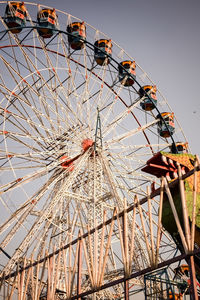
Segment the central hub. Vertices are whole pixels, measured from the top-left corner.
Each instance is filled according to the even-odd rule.
[[[94,141],[90,139],[84,139],[82,142],[82,147],[85,153],[90,147],[92,147],[94,145]]]

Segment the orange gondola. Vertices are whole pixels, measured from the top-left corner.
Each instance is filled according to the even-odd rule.
[[[12,33],[18,33],[22,30],[26,23],[27,12],[24,2],[8,2],[7,6],[6,7],[5,14],[4,18],[5,22]]]
[[[67,32],[69,33],[68,37],[68,41],[70,45],[73,50],[80,50],[83,48],[84,42],[86,38],[86,27],[84,23],[85,22],[73,22],[67,26]]]
[[[56,28],[57,22],[57,17],[55,9],[43,9],[38,12],[37,17],[38,25],[39,25],[38,29],[37,29],[40,36],[44,38],[51,38],[53,35]]]
[[[174,294],[171,292],[169,292],[169,299],[176,300],[182,300],[183,298],[183,297],[182,293],[174,293]]]
[[[134,79],[136,79],[136,75],[135,68],[136,70],[136,65],[135,61],[126,61],[128,60],[121,62],[118,67],[119,79],[120,82],[125,86],[132,86],[134,83]]]
[[[94,57],[97,64],[101,65],[105,65],[109,64],[110,60],[109,56],[113,55],[112,54],[112,45],[111,40],[101,39],[99,40],[97,40],[94,44]]]
[[[169,137],[174,134],[175,129],[174,118],[174,113],[167,112],[163,112],[156,117],[159,119],[160,119],[158,123],[158,132],[160,136],[165,138]]]
[[[156,94],[157,89],[156,86],[147,85],[142,87],[141,87],[138,92],[141,98],[144,97],[144,98],[140,104],[143,110],[147,111],[151,111],[152,110],[156,107],[157,103],[157,99]],[[147,95],[148,93],[148,97]]]

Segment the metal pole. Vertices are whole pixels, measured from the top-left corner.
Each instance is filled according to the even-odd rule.
[[[192,300],[196,300],[200,299],[198,297],[197,289],[196,276],[194,260],[194,256],[190,256],[187,260],[189,266],[190,278],[190,292],[191,298]]]

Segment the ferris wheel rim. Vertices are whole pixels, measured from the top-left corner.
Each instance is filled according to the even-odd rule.
[[[144,92],[145,95],[152,104],[153,102],[149,95],[143,88],[136,78],[134,78],[132,74],[128,73],[128,71],[122,66],[120,66],[120,64],[112,55],[108,54],[107,53],[107,57],[109,57],[109,61],[110,60],[117,64],[118,68],[119,66],[123,69],[129,77],[131,77],[140,89],[142,88]],[[165,120],[161,113],[161,112],[157,106],[153,107],[155,108],[158,114],[160,119],[162,120],[169,132],[173,147],[175,151],[175,153],[179,153],[178,152],[175,141],[173,135],[174,134],[170,132],[168,125]],[[19,28],[24,29],[29,29],[29,28],[33,30],[34,28],[37,32],[37,29],[42,28],[47,28],[39,25],[35,26],[23,26]],[[86,45],[88,45],[93,48],[93,50],[96,48],[100,50],[103,54],[105,52],[93,44],[89,41],[85,39],[83,42]],[[60,33],[69,36],[73,37],[72,33],[55,28],[54,31],[60,34]],[[46,48],[46,44],[45,46],[46,50],[59,55],[64,56],[64,55],[53,50]],[[139,126],[141,126],[140,122],[139,122],[131,110],[131,113],[135,119]],[[3,31],[4,32],[6,33],[11,31],[13,29],[9,28],[5,30],[0,32],[0,35]],[[20,45],[23,47],[39,48],[34,46],[28,45]],[[148,138],[145,132],[143,132],[148,144],[150,145],[149,139]],[[5,47],[9,47],[11,46],[0,46],[0,50],[1,49]],[[122,101],[126,107],[128,107],[123,100],[119,98]],[[92,70],[87,69],[89,70],[88,71],[93,73],[93,75],[95,75]],[[12,45],[11,47],[18,47],[18,45]],[[69,59],[75,62],[72,58],[69,57]],[[139,92],[134,88],[137,94]],[[183,135],[185,139],[185,135],[183,133]],[[153,148],[152,150],[151,148],[152,152],[153,154]],[[84,65],[81,66],[84,68]],[[79,65],[81,65],[80,62]],[[114,90],[113,91],[115,94]]]

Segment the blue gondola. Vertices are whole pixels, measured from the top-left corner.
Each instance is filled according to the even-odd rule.
[[[169,137],[174,134],[175,129],[174,118],[174,113],[167,112],[163,112],[156,117],[159,119],[160,119],[158,123],[158,127],[157,129],[160,136],[165,138]]]
[[[12,33],[17,33],[21,32],[22,28],[25,26],[26,22],[27,12],[24,2],[8,2],[7,6],[6,7],[4,19],[5,22]]]
[[[101,39],[99,40],[97,40],[94,44],[94,57],[97,64],[101,65],[105,65],[109,64],[110,60],[108,56],[109,54],[111,57],[112,53],[112,45],[111,40]]]
[[[67,32],[69,33],[68,37],[68,41],[70,45],[73,50],[80,50],[83,48],[85,39],[86,39],[86,27],[84,23],[85,22],[73,22],[67,26]]]
[[[147,85],[142,87],[141,87],[138,92],[141,98],[144,97],[140,104],[143,110],[147,111],[151,111],[152,110],[156,107],[157,103],[156,90],[157,92],[156,86]],[[148,94],[149,98],[147,97],[146,93]]]
[[[39,11],[37,15],[37,19],[39,27],[43,27],[37,29],[40,36],[44,38],[51,38],[53,35],[56,28],[57,22],[57,16],[55,10],[56,9],[43,9]]]
[[[134,79],[136,79],[136,75],[135,68],[136,70],[136,65],[135,61],[126,61],[128,60],[121,62],[118,67],[119,81],[125,86],[132,86],[134,83]]]

